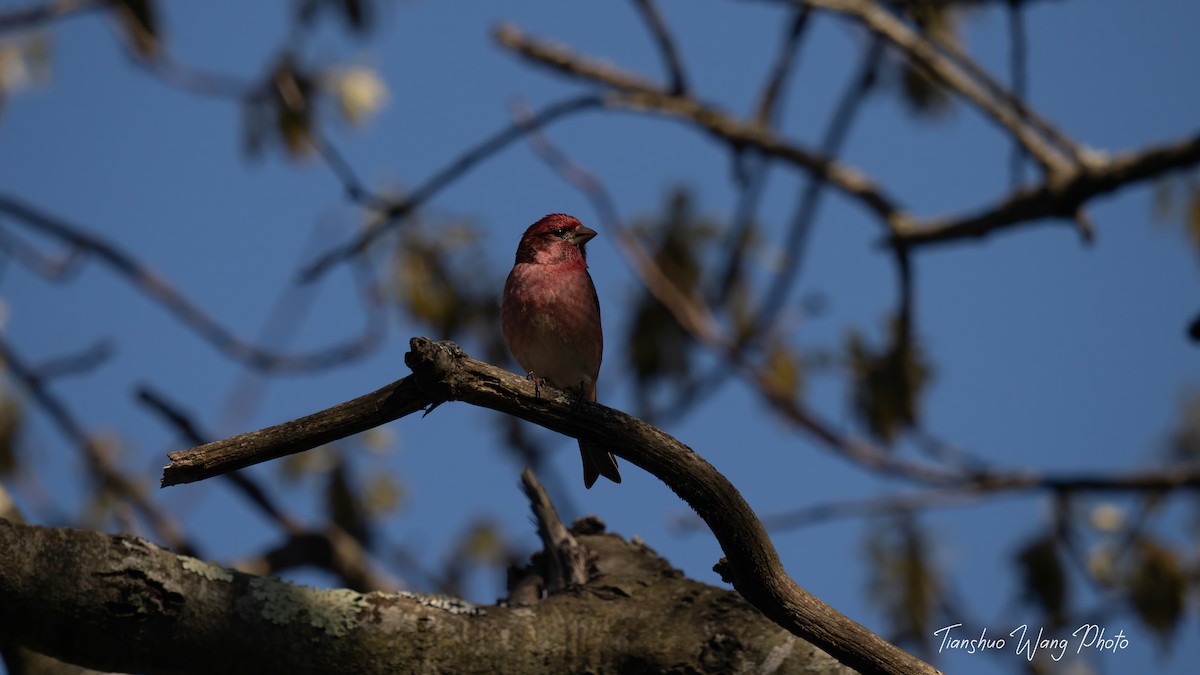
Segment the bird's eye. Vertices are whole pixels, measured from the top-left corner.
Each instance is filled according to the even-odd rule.
[[[551,230],[551,234],[559,238],[563,238],[566,234],[566,230],[561,227],[557,227]]]

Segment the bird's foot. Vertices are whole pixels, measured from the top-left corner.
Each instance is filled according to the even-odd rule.
[[[528,371],[526,378],[534,384],[534,392],[535,398],[539,398],[542,389],[546,383],[545,379],[537,376],[533,371]]]
[[[586,391],[586,385],[582,381],[577,389],[573,389],[570,391],[574,394],[573,399],[573,407],[578,408],[587,398],[584,392]]]

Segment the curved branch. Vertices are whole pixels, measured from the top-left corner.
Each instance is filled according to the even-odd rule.
[[[896,229],[895,239],[911,247],[955,241],[960,239],[985,237],[997,231],[1049,218],[1071,218],[1085,202],[1103,194],[1176,170],[1200,164],[1200,132],[1190,138],[1110,158],[1096,157],[1085,167],[1076,168],[1058,180],[1015,191],[1006,199],[975,214],[952,218],[908,223]]]
[[[414,337],[406,361],[414,375],[358,399],[296,421],[168,455],[173,462],[164,469],[163,486],[189,482],[261,461],[310,448],[344,435],[447,401],[461,401],[511,414],[573,437],[593,437],[627,460],[660,478],[707,522],[729,560],[720,569],[744,598],[777,624],[820,647],[845,664],[864,673],[932,673],[937,671],[841,614],[801,588],[786,574],[763,526],[732,484],[696,453],[666,433],[624,413],[543,388],[543,396],[535,396],[534,384],[502,369],[470,358],[454,344]]]
[[[717,538],[730,561],[719,566],[742,595],[777,624],[806,639],[862,672],[931,672],[928,666],[889,644],[802,590],[784,572],[762,524],[730,483],[698,455],[665,432],[621,412],[546,388],[536,397],[531,381],[469,357],[452,343],[413,338],[406,360],[413,375],[349,402],[298,420],[171,454],[172,463],[164,468],[163,486],[196,481],[291,453],[303,451],[349,434],[454,400],[507,413],[572,437],[591,436],[628,461],[660,478],[701,516]],[[1052,491],[1111,491],[1158,492],[1179,489],[1200,489],[1200,470],[1192,465],[1151,472],[1120,474],[1046,475],[1020,470],[967,472],[958,483],[944,485],[968,496],[1005,492]]]

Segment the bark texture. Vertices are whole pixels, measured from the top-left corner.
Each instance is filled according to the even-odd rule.
[[[240,573],[175,554],[137,538],[70,529],[52,529],[0,521],[0,635],[47,655],[95,669],[123,672],[168,673],[357,672],[560,673],[564,672],[793,673],[852,673],[828,655],[770,622],[737,594],[689,580],[646,547],[611,535],[576,535],[591,554],[592,576],[588,583],[544,598],[530,607],[475,606],[450,597],[409,593],[370,593],[310,588]]]

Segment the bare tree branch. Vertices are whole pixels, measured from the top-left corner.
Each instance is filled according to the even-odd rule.
[[[820,176],[812,173],[804,187],[784,243],[784,258],[780,269],[766,291],[754,324],[760,329],[770,325],[783,307],[803,264],[805,246],[818,211],[825,182]],[[821,145],[821,153],[835,159],[840,153],[852,127],[875,82],[878,68],[883,53],[881,40],[875,39],[863,57],[858,70],[851,80],[829,119]],[[750,334],[761,332],[751,329]]]
[[[296,421],[168,455],[172,461],[164,470],[163,486],[198,480],[251,464],[317,446],[336,433],[348,434],[453,399],[511,414],[574,437],[591,437],[611,448],[616,454],[660,478],[707,522],[729,559],[727,570],[735,589],[774,622],[823,649],[847,665],[865,673],[900,673],[937,672],[932,668],[885,641],[804,591],[787,576],[761,524],[733,486],[701,457],[665,433],[623,413],[543,387],[540,396],[535,395],[534,384],[511,373],[467,357],[456,345],[414,338],[406,360],[414,375],[366,396]]]
[[[1016,191],[1000,202],[971,215],[920,222],[912,222],[897,229],[896,238],[912,247],[949,242],[967,238],[981,238],[1004,229],[1032,224],[1041,219],[1074,217],[1084,203],[1097,196],[1183,168],[1200,164],[1200,134],[1171,143],[1107,158],[1097,158],[1085,167],[1078,167],[1056,180]]]
[[[30,377],[42,382],[63,377],[77,375],[88,372],[100,366],[111,357],[115,350],[112,344],[108,340],[100,339],[89,347],[76,353],[52,358],[30,367]]]
[[[1008,0],[1009,34],[1009,62],[1011,86],[1014,98],[1018,100],[1025,100],[1028,89],[1028,47],[1026,34],[1024,9],[1019,0]],[[1014,143],[1010,162],[1011,186],[1013,190],[1019,189],[1024,183],[1023,169],[1025,163],[1026,153],[1019,143]],[[1018,113],[1025,117],[1026,109],[1022,105],[1018,109]]]
[[[1066,139],[1057,136],[1052,142],[1045,137],[1044,129],[1028,122],[1036,116],[1029,110],[1023,114],[1012,104],[1016,97],[1003,91],[999,84],[990,79],[981,82],[978,75],[983,69],[967,69],[960,65],[967,57],[960,52],[955,59],[949,58],[933,43],[912,29],[883,6],[873,0],[793,0],[805,5],[847,14],[855,18],[871,30],[883,36],[904,52],[913,63],[922,68],[960,94],[1010,133],[1052,176],[1068,169],[1072,162],[1058,146]]]
[[[0,520],[0,619],[0,634],[44,653],[109,671],[152,673],[354,672],[359,673],[443,672],[488,674],[498,672],[542,673],[615,671],[632,662],[651,673],[680,668],[692,671],[734,672],[748,663],[770,663],[776,673],[848,675],[831,657],[776,627],[734,593],[679,577],[664,559],[610,534],[580,537],[594,553],[604,577],[580,592],[555,594],[533,606],[476,606],[450,596],[409,592],[360,594],[346,589],[319,589],[241,573],[170,552],[139,539],[78,530],[41,528]],[[674,634],[689,636],[673,645],[662,641],[662,622],[668,621]],[[571,645],[547,661],[546,645]],[[738,649],[697,647],[733,642]]]
[[[684,119],[707,131],[735,148],[752,147],[766,155],[799,166],[826,180],[878,216],[890,227],[906,222],[907,217],[890,197],[857,170],[791,143],[753,122],[741,121],[717,109],[690,98],[671,95],[652,83],[618,68],[578,56],[563,47],[528,37],[513,25],[501,25],[494,34],[499,43],[533,62],[576,77],[604,85],[617,91],[603,98],[605,107],[648,112]]]
[[[16,236],[6,228],[0,227],[0,249],[31,272],[49,281],[62,282],[67,280],[82,269],[83,253],[78,247],[68,244],[65,251],[57,257],[44,254],[33,245]]]
[[[724,237],[725,261],[719,268],[723,271],[716,276],[714,297],[723,301],[733,289],[735,281],[740,277],[751,230],[754,225],[771,167],[757,152],[743,152],[734,159],[739,163],[738,182],[739,193],[731,225]],[[811,8],[803,7],[795,10],[758,99],[755,116],[756,123],[767,128],[774,127],[781,108],[782,93],[797,60],[797,55],[811,15]],[[718,382],[724,377],[710,376],[702,380],[708,382]],[[692,391],[700,393],[699,389],[692,387]]]
[[[436,343],[416,337],[405,360],[415,374],[361,398],[295,421],[169,455],[173,462],[164,469],[164,486],[193,481],[326,443],[338,434],[346,435],[453,399],[511,414],[572,437],[590,437],[613,449],[614,453],[660,478],[705,520],[730,560],[734,587],[774,621],[823,648],[852,667],[884,673],[891,666],[852,652],[874,650],[871,640],[855,644],[859,629],[830,618],[832,610],[810,601],[776,566],[774,552],[761,525],[730,484],[699,456],[660,430],[613,409],[591,403],[579,403],[565,393],[545,388],[535,396],[534,385],[519,376],[470,358],[451,343]],[[955,483],[945,482],[942,490],[895,498],[928,503],[1009,492],[1153,492],[1200,489],[1200,467],[1185,465],[1156,471],[1127,473],[1050,475],[1020,470],[980,470],[963,473]],[[840,650],[826,642],[846,639]],[[870,512],[876,506],[847,507]]]
[[[163,469],[162,487],[201,480],[281,457],[311,449],[328,442],[347,437],[427,408],[434,402],[422,393],[418,382],[412,378],[405,378],[366,395],[295,421],[247,433],[199,446],[193,450],[168,453],[172,463]]]

